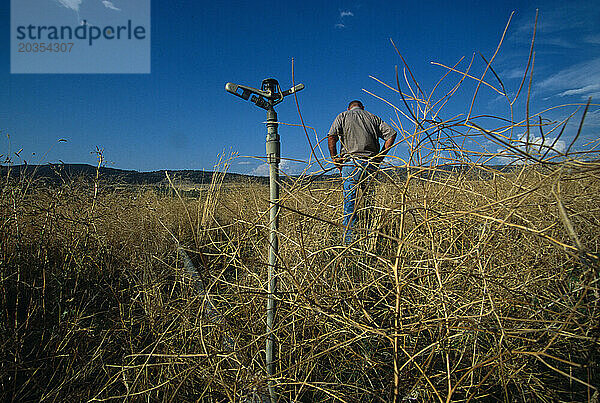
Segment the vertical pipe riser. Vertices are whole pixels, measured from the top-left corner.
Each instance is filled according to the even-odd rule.
[[[267,110],[267,126],[266,149],[267,161],[270,165],[274,163],[279,164],[280,160],[280,144],[278,132],[277,114],[273,108]]]
[[[271,379],[275,373],[275,339],[273,331],[276,306],[275,301],[275,295],[277,287],[276,280],[278,245],[278,241],[279,185],[279,169],[278,165],[280,161],[280,145],[278,132],[277,115],[273,108],[267,109],[267,129],[266,148],[267,160],[270,170],[270,223],[269,246],[268,287],[267,312],[267,329],[266,358],[267,372]],[[275,403],[277,401],[272,379],[269,381],[269,392],[271,403]]]

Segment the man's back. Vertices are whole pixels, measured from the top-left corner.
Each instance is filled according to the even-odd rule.
[[[329,131],[329,135],[336,135],[340,137],[341,147],[340,154],[343,156],[351,156],[369,158],[379,153],[380,149],[379,142],[379,138],[387,140],[396,133],[392,128],[375,115],[358,107],[355,107],[339,114],[334,121]]]

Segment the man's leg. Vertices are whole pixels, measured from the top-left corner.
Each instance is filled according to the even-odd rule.
[[[350,243],[353,239],[353,233],[352,229],[357,221],[356,210],[356,201],[358,193],[359,183],[362,169],[351,162],[347,162],[342,168],[343,192],[343,219],[344,233],[343,238],[345,243]]]
[[[378,166],[372,163],[368,163],[363,166],[363,170],[362,175],[360,182],[360,187],[362,191],[361,202],[363,202],[366,208],[365,215],[364,214],[367,223],[371,224],[371,220],[373,216],[373,208],[375,204],[375,191]]]
[[[361,210],[364,213],[358,219],[363,222],[362,226],[366,229],[369,236],[369,240],[366,246],[372,249],[376,241],[376,236],[373,236],[373,230],[377,230],[378,226],[377,219],[378,214],[377,214],[375,209],[376,205],[376,200],[375,193],[377,180],[378,168],[377,164],[369,163],[363,172],[363,177],[361,181],[362,185],[361,187],[362,193],[358,202],[358,204],[364,203],[365,208]]]
[[[372,180],[372,175],[375,171],[375,166],[366,161],[354,160],[343,166],[342,171],[344,203],[343,225],[345,230],[344,239],[345,244],[353,241],[353,228],[358,220],[357,210],[358,192],[360,188],[364,188],[367,183]]]

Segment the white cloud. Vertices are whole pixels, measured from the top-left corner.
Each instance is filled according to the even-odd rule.
[[[561,38],[556,37],[554,38],[545,38],[541,40],[541,44],[564,48],[568,49],[572,49],[577,47],[577,44],[575,42],[566,40],[567,39]]]
[[[82,0],[58,0],[60,4],[66,8],[72,9],[73,10],[77,12],[79,12],[79,8],[82,2]]]
[[[306,164],[300,162],[287,160],[282,160],[279,166],[280,171],[282,175],[298,175],[302,173],[306,168]],[[264,163],[250,171],[250,175],[259,176],[269,176],[269,165],[266,163]]]
[[[353,11],[347,10],[339,10],[339,13],[338,22],[333,26],[338,29],[342,29],[346,28],[346,24],[343,21],[349,17],[353,17],[354,15]]]
[[[546,92],[554,92],[550,95],[568,96],[571,95],[578,95],[585,100],[588,96],[597,97],[600,93],[600,87],[598,83],[600,83],[600,58],[596,58],[585,62],[574,65],[557,72],[540,83],[539,88]]]
[[[597,35],[590,35],[584,38],[584,41],[587,43],[592,44],[596,44],[596,45],[600,44],[600,34],[595,34]]]
[[[589,110],[586,115],[584,123],[584,127],[591,127],[595,128],[600,127],[600,109],[596,109],[594,110]]]
[[[599,43],[597,22],[600,17],[600,8],[596,5],[597,1],[573,1],[554,5],[550,7],[540,9],[537,26],[535,43],[538,54],[545,51],[556,51],[556,47],[561,48],[585,48],[590,43]],[[515,16],[511,29],[510,39],[519,43],[531,43],[535,17],[533,10],[524,14]]]
[[[117,8],[112,2],[107,0],[103,0],[102,2],[106,8],[108,8],[117,11],[121,11],[121,9]]]
[[[268,176],[269,174],[269,165],[266,163],[264,163],[255,168],[251,171],[250,170],[250,175],[259,176]]]
[[[528,142],[527,142],[525,133],[519,140],[512,143],[514,147],[528,154],[539,158],[547,153],[546,158],[550,157],[559,153],[561,154],[565,152],[567,147],[565,141],[550,137],[543,138],[540,136],[538,137],[531,135]],[[498,156],[496,157],[501,164],[505,164],[517,162],[524,162],[525,160],[524,156],[517,151],[505,148],[497,150]]]
[[[515,68],[511,68],[501,73],[500,76],[503,79],[515,79],[519,78],[519,79],[523,77],[525,71],[525,67],[517,67]]]
[[[287,160],[282,160],[280,165],[280,169],[282,173],[289,175],[297,175],[303,172],[306,168],[306,164],[300,162]]]
[[[555,153],[564,153],[566,150],[566,145],[565,141],[561,140],[556,141],[556,138],[547,138],[543,139],[540,137],[534,137],[533,141],[529,141],[535,145],[532,147],[541,153],[544,153],[550,149],[550,154]],[[554,146],[551,145],[554,143]],[[549,148],[552,146],[552,149]]]
[[[561,96],[579,95],[583,94],[587,97],[587,94],[597,92],[595,91],[600,90],[600,83],[596,84],[593,84],[585,86],[581,88],[572,89],[565,91],[564,91],[557,95]]]

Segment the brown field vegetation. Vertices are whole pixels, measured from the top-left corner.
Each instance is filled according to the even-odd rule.
[[[393,399],[394,382],[406,400],[566,401],[590,399],[598,386],[598,260],[600,188],[597,167],[565,163],[546,168],[528,166],[478,179],[473,173],[412,174],[392,179],[381,174],[367,211],[361,212],[361,238],[348,247],[340,246],[340,186],[323,181],[286,187],[282,193],[281,254],[276,335],[278,343],[277,384],[281,395],[292,401],[388,401]],[[262,394],[265,386],[264,357],[268,188],[249,183],[221,188],[217,178],[209,192],[197,199],[162,196],[155,193],[115,193],[78,182],[52,188],[25,188],[28,183],[5,183],[2,188],[1,266],[2,312],[0,379],[3,400],[95,400],[238,401]],[[183,265],[180,245],[192,259],[209,294],[198,292]]]

